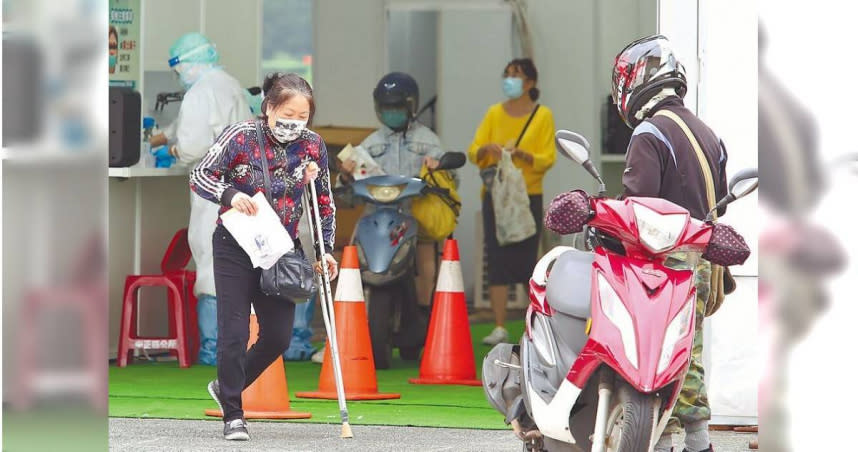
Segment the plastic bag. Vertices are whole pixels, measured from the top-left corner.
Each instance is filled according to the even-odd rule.
[[[523,241],[535,235],[537,230],[535,220],[530,209],[530,203],[524,178],[520,169],[515,166],[512,160],[511,153],[504,151],[498,164],[494,182],[491,189],[492,200],[495,216],[496,234],[499,245],[503,246]]]
[[[254,267],[260,267],[266,270],[270,268],[285,254],[294,248],[294,243],[286,230],[283,226],[278,215],[272,208],[262,192],[258,192],[252,198],[258,209],[256,216],[249,216],[239,212],[233,208],[220,215],[224,226],[249,256]]]
[[[440,171],[429,173],[428,168],[424,165],[419,176],[431,187],[449,190],[447,196],[431,191],[413,201],[411,211],[420,228],[420,236],[436,241],[440,241],[450,236],[457,226],[457,220],[461,205],[461,199],[456,190],[455,181],[451,173],[447,171]]]

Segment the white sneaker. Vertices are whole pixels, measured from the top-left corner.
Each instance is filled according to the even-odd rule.
[[[485,345],[495,345],[502,342],[508,342],[508,338],[509,334],[505,328],[500,326],[496,326],[490,334],[482,339],[482,343]]]
[[[311,361],[318,364],[322,364],[324,358],[326,347],[327,346],[323,346],[320,350],[313,354],[311,358]]]

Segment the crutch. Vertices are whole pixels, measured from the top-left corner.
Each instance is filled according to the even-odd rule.
[[[341,366],[339,357],[333,301],[330,283],[330,275],[327,263],[325,259],[324,239],[321,224],[321,217],[319,209],[315,181],[309,183],[310,190],[304,192],[309,199],[308,203],[311,208],[309,214],[313,237],[316,244],[316,252],[321,261],[322,273],[319,278],[321,280],[319,286],[320,304],[330,346],[336,387],[342,425],[341,438],[354,438],[349,423],[349,418],[343,383]]]

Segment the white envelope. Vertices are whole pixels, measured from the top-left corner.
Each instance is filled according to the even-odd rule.
[[[356,167],[352,175],[355,180],[361,180],[369,177],[382,175],[386,174],[365,149],[360,146],[352,147],[349,143],[338,155],[338,159],[342,161],[351,160],[355,161]]]
[[[270,268],[285,254],[294,248],[294,243],[276,213],[262,193],[257,193],[251,198],[257,206],[258,210],[256,216],[249,216],[242,213],[233,208],[225,212],[221,216],[223,224],[249,256],[254,267]]]

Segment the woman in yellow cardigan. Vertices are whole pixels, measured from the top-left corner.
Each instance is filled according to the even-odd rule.
[[[544,174],[554,165],[556,158],[553,117],[550,109],[536,103],[540,93],[536,86],[538,74],[532,59],[513,59],[504,69],[502,87],[507,101],[490,106],[477,131],[469,150],[469,158],[483,170],[496,166],[503,152],[511,152],[515,165],[522,171],[527,187],[531,211],[537,225],[537,234],[521,242],[500,247],[495,234],[495,215],[489,191],[484,187],[482,205],[484,234],[487,256],[490,300],[497,325],[490,335],[483,339],[483,344],[492,345],[509,340],[505,325],[509,283],[528,283],[536,262],[543,215],[542,184]]]

